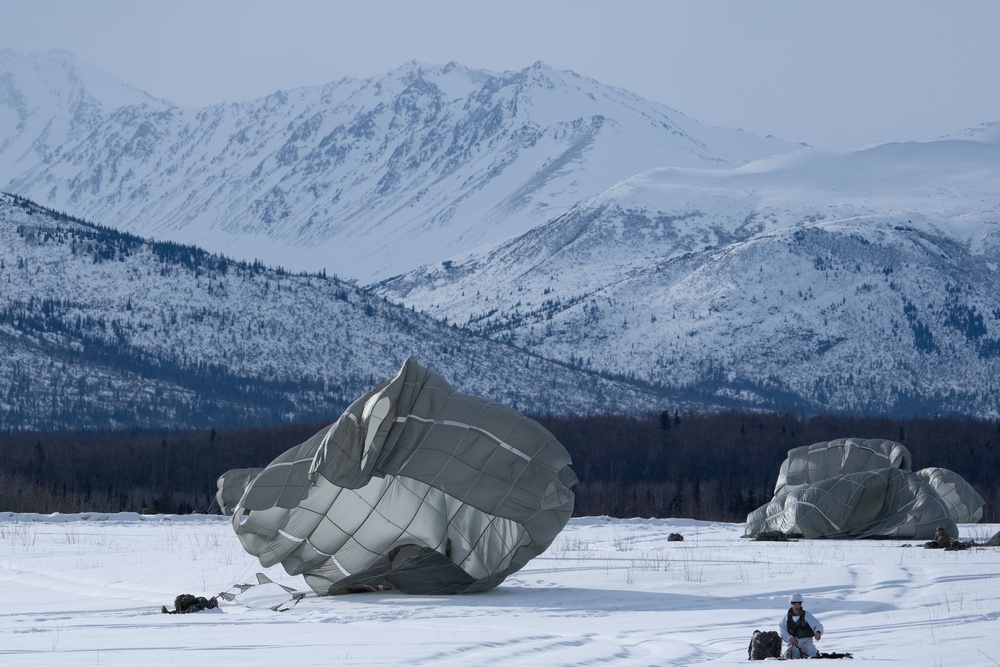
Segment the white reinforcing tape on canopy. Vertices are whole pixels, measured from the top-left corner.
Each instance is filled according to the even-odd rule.
[[[347,577],[351,576],[350,572],[347,571],[339,562],[334,555],[330,555],[330,559],[337,568]]]
[[[306,538],[302,537],[297,537],[287,533],[283,530],[278,529],[278,533],[282,536],[291,541],[298,543],[306,542],[311,547],[318,553],[328,557],[339,570],[346,576],[350,576],[350,573],[337,560],[333,554],[327,553],[319,549],[310,541]]]
[[[396,423],[404,423],[409,419],[431,424],[435,424],[478,431],[496,442],[500,446],[526,461],[531,461],[531,457],[520,450],[501,440],[491,433],[481,428],[468,424],[451,420],[436,420],[424,418],[413,415],[401,416],[396,418]]]

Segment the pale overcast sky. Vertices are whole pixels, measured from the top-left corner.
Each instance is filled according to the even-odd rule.
[[[438,65],[454,60],[470,67],[501,71],[522,69],[539,60],[632,91],[680,111],[703,123],[747,130],[834,149],[849,149],[881,141],[934,139],[985,122],[1000,121],[1000,3],[994,0],[929,2],[921,0],[690,0],[353,0],[0,0],[0,46],[28,54],[61,48],[111,72],[130,85],[185,107],[251,99],[282,89],[323,84],[348,76],[360,78],[387,72],[412,59]]]

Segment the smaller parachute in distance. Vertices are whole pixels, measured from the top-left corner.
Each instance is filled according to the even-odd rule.
[[[484,591],[493,588],[549,546],[573,513],[575,477],[567,451],[543,426],[506,406],[455,391],[444,378],[408,359],[397,374],[355,401],[336,422],[280,456],[263,469],[228,470],[218,481],[217,499],[245,549],[267,567],[281,563],[289,574],[302,575],[316,594],[327,595],[393,588],[411,594],[446,594]]]
[[[933,539],[937,527],[943,527],[952,538],[959,537],[957,523],[974,523],[982,519],[984,500],[959,474],[942,468],[927,468],[913,473],[910,452],[900,443],[879,439],[842,438],[790,450],[780,469],[773,497],[768,503],[749,513],[744,536],[751,537],[777,531],[806,538],[876,538]]]

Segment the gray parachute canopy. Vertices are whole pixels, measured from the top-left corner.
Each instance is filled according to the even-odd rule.
[[[289,574],[302,574],[311,588],[321,595],[390,588],[413,594],[465,593],[492,589],[549,546],[573,513],[575,478],[565,448],[540,424],[503,405],[457,392],[439,375],[408,359],[397,375],[356,400],[335,423],[275,459],[264,469],[229,470],[219,478],[217,498],[224,513],[233,515],[233,527],[245,549],[268,567],[280,562]]]
[[[790,450],[782,465],[772,500],[748,515],[744,536],[751,537],[775,531],[807,538],[874,538],[933,539],[936,527],[941,526],[954,538],[958,537],[957,523],[975,523],[983,517],[984,499],[955,472],[940,468],[929,468],[916,472],[910,471],[911,455],[903,445],[889,440],[842,438]]]

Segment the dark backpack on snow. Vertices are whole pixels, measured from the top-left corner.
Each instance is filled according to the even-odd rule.
[[[782,642],[779,634],[775,631],[766,631],[755,630],[751,639],[748,650],[749,660],[763,660],[767,658],[775,658],[780,657]]]

